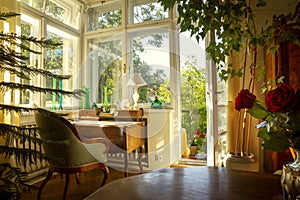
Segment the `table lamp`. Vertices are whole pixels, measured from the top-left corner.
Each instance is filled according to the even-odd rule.
[[[146,85],[146,83],[142,77],[141,77],[140,73],[133,73],[130,79],[128,80],[127,85],[127,86],[132,87],[134,88],[134,92],[132,96],[134,103],[133,107],[136,109],[137,107],[138,109],[137,103],[139,98],[138,89],[141,85],[142,86]]]

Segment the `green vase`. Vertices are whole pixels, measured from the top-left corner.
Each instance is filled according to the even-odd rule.
[[[85,88],[85,94],[86,92],[85,97],[84,108],[87,109],[89,109],[91,107],[90,104],[90,88]]]
[[[104,98],[103,102],[104,112],[109,113],[110,111],[110,106],[108,102],[108,96],[107,91],[108,93],[108,87],[106,86],[103,87],[104,93]]]

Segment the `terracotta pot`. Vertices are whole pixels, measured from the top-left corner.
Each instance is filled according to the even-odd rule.
[[[189,153],[190,156],[195,156],[197,150],[197,146],[191,146],[189,147],[190,151],[190,155]]]

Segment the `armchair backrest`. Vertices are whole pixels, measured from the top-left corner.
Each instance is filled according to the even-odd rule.
[[[54,166],[70,168],[71,167],[76,167],[95,162],[99,162],[87,149],[80,139],[80,137],[75,127],[67,120],[62,117],[56,115],[47,111],[42,112],[40,108],[35,111],[35,118],[36,124],[39,129],[40,136],[43,141],[43,148],[48,159],[49,164]]]

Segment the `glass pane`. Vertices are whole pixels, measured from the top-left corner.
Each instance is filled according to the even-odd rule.
[[[66,8],[62,7],[63,6],[56,3],[58,2],[47,1],[46,7],[45,9],[45,13],[50,16],[60,21],[63,21],[65,13],[67,12]]]
[[[22,2],[40,11],[43,11],[44,0],[20,0],[20,2]]]
[[[21,34],[25,36],[33,36],[39,38],[40,26],[40,21],[29,16],[23,13],[21,15],[21,21],[20,26]],[[33,102],[38,103],[34,97],[33,93],[29,92],[30,91],[20,92],[20,104],[29,104]],[[29,61],[25,64],[33,66],[38,67],[39,67],[38,64],[41,57],[39,55],[30,53],[26,50],[22,50],[22,54],[28,57],[29,57]],[[27,80],[23,79],[21,81],[22,84],[33,84],[37,83],[38,79],[37,77],[31,77],[30,76],[31,80]],[[31,44],[27,41],[22,41],[22,45],[27,46],[31,45],[30,48],[33,49],[37,51],[41,51],[41,49],[35,45]]]
[[[218,107],[218,133],[222,133],[222,132],[226,131],[227,127],[227,116],[226,112],[227,114],[226,110],[227,112],[227,107],[223,106],[225,107]]]
[[[30,36],[31,34],[31,25],[24,22],[21,22],[21,34],[24,36]],[[29,104],[30,102],[30,93],[29,91],[25,91],[20,93],[20,104]],[[29,58],[30,54],[28,51],[22,50],[22,55],[24,55]],[[22,79],[22,84],[30,84],[30,80]],[[31,44],[27,41],[22,41],[22,45],[27,46],[28,46]],[[29,61],[25,64],[29,65],[30,63]]]
[[[217,97],[218,105],[226,105],[227,103],[227,94],[226,83],[223,79],[223,82],[218,75],[217,80],[217,90],[218,92]]]
[[[182,117],[181,119],[182,127],[186,129],[187,136],[188,140],[188,144],[191,145],[193,141],[198,145],[197,153],[206,153],[206,138],[194,140],[195,133],[200,133],[206,136],[207,130],[207,124],[206,101],[206,68],[205,49],[204,40],[198,43],[195,38],[190,38],[190,34],[188,32],[184,32],[179,34],[180,50],[180,69],[181,77],[180,81],[181,103]],[[200,141],[204,144],[200,144],[194,141]]]
[[[101,29],[115,27],[120,26],[122,22],[122,19],[121,0],[115,0],[117,1],[107,2],[102,4],[96,7],[92,7],[88,9],[88,31],[98,30]]]
[[[121,35],[115,35],[112,37],[103,37],[91,40],[88,41],[89,53],[88,62],[89,66],[87,67],[89,71],[87,73],[91,74],[91,81],[90,79],[91,86],[92,102],[103,104],[104,102],[104,87],[107,86],[107,93],[108,103],[111,105],[116,105],[121,102],[122,88],[122,50],[122,44]]]
[[[77,45],[78,47],[78,38],[67,33],[63,31],[48,25],[47,28],[47,38],[53,40],[53,41],[62,43],[62,46],[55,49],[47,49],[46,54],[46,69],[50,70],[54,73],[68,75],[72,75],[71,79],[60,81],[55,79],[49,78],[46,81],[46,86],[55,89],[61,89],[70,91],[76,88],[76,78],[78,62],[77,57],[78,59]],[[60,107],[64,107],[64,108],[73,106],[72,98],[66,97],[56,96],[58,95],[46,94],[46,106],[54,109],[58,109]]]
[[[164,104],[170,104],[170,71],[169,48],[169,33],[159,29],[157,30],[153,30],[154,33],[152,35],[150,30],[146,32],[136,32],[132,34],[131,44],[132,46],[132,64],[129,66],[133,66],[132,73],[140,73],[147,84],[146,86],[139,87],[139,103],[151,103],[155,98],[156,95],[160,101]]]
[[[49,16],[50,16],[74,28],[79,29],[81,19],[82,7],[80,4],[76,4],[76,2],[65,2],[53,0],[47,0],[46,3],[45,13]]]
[[[147,3],[144,2],[146,1],[136,0],[130,0],[129,3],[128,22],[131,23],[138,23],[148,21],[156,20],[161,19],[168,18],[168,12],[166,11],[164,11],[163,7],[158,3],[155,1],[147,1]]]

